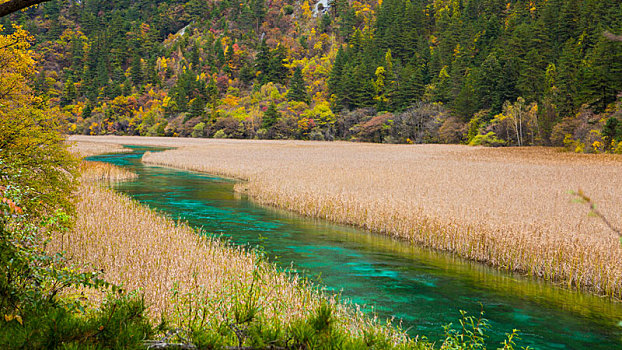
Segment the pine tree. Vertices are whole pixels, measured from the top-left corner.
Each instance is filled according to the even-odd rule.
[[[475,98],[478,104],[477,109],[491,109],[492,114],[496,114],[500,113],[504,101],[502,98],[499,88],[503,79],[503,71],[500,63],[495,53],[491,53],[481,65],[479,70],[475,74],[475,82],[473,87],[476,94]]]
[[[250,83],[254,78],[255,77],[254,70],[252,66],[246,62],[242,65],[242,66],[239,73],[239,76],[242,82],[246,84]]]
[[[262,118],[262,123],[261,127],[264,129],[269,129],[276,124],[277,121],[280,116],[280,113],[278,112],[276,104],[272,102],[264,113],[264,114]]]
[[[219,97],[220,92],[216,83],[216,81],[212,75],[209,82],[205,88],[205,94],[207,98],[207,104],[210,109],[210,117],[209,115],[211,121],[215,121],[217,117],[218,113]]]
[[[619,120],[615,117],[610,117],[607,121],[605,125],[602,130],[602,134],[606,149],[609,149],[611,146],[613,141],[620,141],[620,138],[622,138],[622,128],[621,130],[622,125],[620,125]]]
[[[81,116],[84,120],[88,120],[91,116],[92,112],[92,108],[93,109],[91,104],[90,101],[87,101],[84,108],[83,108]]]
[[[601,37],[593,51],[590,58],[585,64],[584,69],[582,98],[584,102],[591,104],[598,111],[604,111],[610,103],[615,101],[618,93],[622,90],[622,43],[618,42],[613,42],[601,35]]]
[[[463,83],[461,89],[452,104],[456,114],[464,119],[462,120],[468,121],[478,109],[477,101],[475,97],[476,93],[475,94],[474,83],[475,78],[473,74],[468,74]]]
[[[309,98],[307,93],[305,84],[300,67],[296,67],[292,78],[290,81],[290,88],[287,94],[287,99],[291,101],[309,102]]]
[[[141,85],[143,81],[143,71],[140,57],[138,55],[134,55],[131,66],[130,71],[130,73],[134,86],[138,86],[137,87]]]
[[[251,0],[250,4],[253,17],[254,17],[255,23],[255,32],[259,34],[259,31],[260,25],[264,18],[266,13],[265,4],[265,0]]]
[[[262,40],[258,49],[258,51],[255,57],[254,63],[255,71],[258,72],[258,78],[261,84],[265,84],[269,81],[268,79],[270,67],[270,50],[265,41],[266,40]]]
[[[329,94],[340,97],[342,90],[343,74],[344,68],[346,61],[344,50],[340,47],[337,52],[335,60],[327,82]]]
[[[375,90],[373,84],[372,76],[370,76],[365,72],[365,68],[363,65],[359,65],[354,68],[351,76],[349,80],[349,84],[348,88],[352,93],[352,101],[349,107],[350,109],[365,107],[370,107],[375,104],[374,100]]]
[[[284,64],[286,57],[286,48],[282,45],[278,45],[276,49],[270,51],[271,57],[269,63],[269,72],[267,76],[269,81],[283,84],[286,78],[288,73],[288,69]]]
[[[70,77],[65,83],[63,94],[63,95],[60,102],[61,106],[65,106],[69,104],[76,99],[77,93],[74,82]]]
[[[193,99],[190,104],[190,109],[189,113],[192,118],[202,116],[205,112],[206,103],[202,96],[200,96]]]
[[[397,86],[392,100],[391,107],[394,110],[402,110],[408,107],[421,98],[424,90],[423,78],[422,76],[420,67],[415,67],[408,65],[401,70],[402,71],[398,74],[399,78],[397,82],[396,81]]]
[[[46,74],[45,70],[43,70],[36,76],[35,85],[35,91],[40,95],[45,95],[49,92],[49,87],[46,80]]]
[[[572,115],[577,107],[579,81],[578,83],[578,77],[582,54],[579,44],[573,39],[569,39],[564,45],[560,57],[557,71],[556,84],[558,88],[558,92],[556,97],[553,101],[560,116],[564,117]]]

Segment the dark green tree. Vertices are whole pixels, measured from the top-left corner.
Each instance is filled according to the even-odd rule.
[[[616,100],[617,94],[622,91],[622,42],[614,42],[601,35],[597,44],[583,68],[582,85],[582,96],[584,101],[590,104],[598,111],[604,111],[608,105]]]
[[[63,91],[63,95],[60,102],[61,106],[65,106],[69,104],[75,100],[77,96],[77,93],[75,85],[72,79],[70,77],[65,83],[64,89]]]
[[[602,134],[606,149],[610,149],[613,141],[619,142],[622,138],[622,125],[616,117],[610,117],[607,121],[605,125],[602,130]]]
[[[346,63],[346,59],[344,51],[342,48],[339,48],[327,82],[329,93],[338,97],[341,97],[342,91],[343,75],[344,71],[344,67]]]
[[[130,71],[130,73],[134,86],[140,86],[143,82],[143,70],[142,66],[141,59],[138,55],[134,55],[131,66]]]
[[[87,101],[82,111],[81,117],[85,120],[89,119],[91,117],[92,111],[93,109],[91,104],[90,101]]]
[[[263,82],[270,81],[283,84],[284,83],[288,73],[288,69],[285,65],[285,60],[287,56],[285,46],[279,45],[275,49],[270,52],[271,57],[269,63],[269,73],[265,76],[268,80]]]
[[[394,110],[404,110],[417,101],[421,99],[424,90],[424,86],[422,74],[420,67],[414,67],[411,65],[407,65],[397,74],[398,78],[396,83],[396,87],[394,95],[391,101],[391,108]]]
[[[478,109],[491,109],[492,113],[500,113],[501,111],[504,100],[500,88],[503,78],[504,73],[495,53],[491,53],[481,65],[479,70],[475,74],[475,82],[474,87],[476,95],[475,97]]]
[[[259,46],[254,62],[254,66],[255,70],[258,74],[259,79],[262,84],[268,81],[268,79],[270,68],[270,60],[271,54],[270,49],[266,43],[263,39]]]
[[[280,113],[278,112],[276,104],[272,102],[264,113],[261,126],[264,129],[269,129],[273,127],[277,122],[280,116]]]
[[[309,97],[307,93],[305,84],[300,67],[296,67],[293,75],[290,81],[290,86],[289,90],[287,94],[287,99],[291,101],[309,102]]]
[[[255,25],[254,28],[256,33],[259,33],[260,26],[266,14],[265,4],[265,0],[251,0],[250,3],[252,14],[255,21]]]

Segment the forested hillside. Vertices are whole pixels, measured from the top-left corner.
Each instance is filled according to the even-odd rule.
[[[49,105],[58,105],[67,113],[70,133],[249,138],[338,139],[385,142],[457,142],[494,145],[563,145],[580,152],[622,151],[618,143],[622,138],[622,42],[615,40],[622,31],[622,2],[607,0],[333,0],[326,2],[283,0],[183,0],[156,1],[55,0],[4,19],[5,31],[10,31],[12,23],[19,23],[34,36],[41,63],[34,87]]]

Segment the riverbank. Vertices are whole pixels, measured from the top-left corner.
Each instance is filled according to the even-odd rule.
[[[243,189],[257,201],[303,214],[357,226],[406,239],[418,244],[452,252],[469,259],[481,261],[500,268],[521,272],[619,298],[621,293],[622,253],[616,237],[599,221],[587,216],[588,208],[572,202],[568,191],[581,188],[590,195],[612,222],[622,222],[621,212],[615,210],[622,199],[622,179],[617,175],[622,169],[622,159],[612,156],[590,156],[559,153],[552,149],[492,149],[436,145],[422,146],[287,142],[280,141],[258,142],[223,140],[106,137],[102,138],[76,138],[91,141],[181,147],[175,150],[145,155],[144,162],[249,180]]]

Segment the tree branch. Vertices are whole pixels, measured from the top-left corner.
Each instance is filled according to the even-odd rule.
[[[609,221],[605,215],[598,211],[596,205],[591,198],[586,195],[580,188],[577,192],[571,191],[571,194],[577,197],[580,202],[588,205],[591,209],[591,213],[597,217],[613,232],[617,234],[620,238],[622,244],[622,230],[616,227]]]
[[[45,2],[50,0],[10,0],[1,4],[0,5],[0,18],[10,14],[31,6]]]

